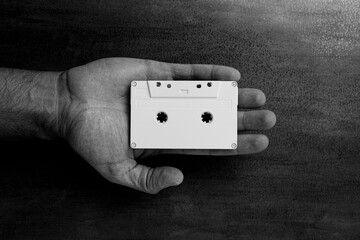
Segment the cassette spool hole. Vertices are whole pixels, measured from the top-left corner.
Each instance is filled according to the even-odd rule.
[[[201,116],[202,121],[205,123],[211,123],[213,120],[213,115],[209,112],[204,112]]]
[[[164,112],[159,112],[157,115],[157,121],[160,123],[165,123],[168,119],[168,117],[166,113]]]

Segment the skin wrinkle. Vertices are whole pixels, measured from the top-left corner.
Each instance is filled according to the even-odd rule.
[[[244,112],[242,120],[242,123],[245,130],[247,128],[246,123],[246,117],[247,119],[246,115],[247,116],[246,112]]]
[[[104,170],[100,171],[106,176],[104,177],[110,177],[112,178],[114,183],[127,184],[128,184],[127,181],[130,180],[133,184],[134,180],[140,181],[139,180],[141,179],[136,179],[137,178],[133,176],[137,174],[134,172],[137,167],[142,165],[136,164],[131,164],[135,161],[129,158],[124,158],[124,159],[117,162],[108,162],[101,164],[100,164],[94,166],[101,167],[99,168]],[[126,167],[125,168],[123,163],[127,163],[131,165],[131,166]],[[136,182],[137,185],[140,182]],[[106,173],[108,172],[109,174]]]
[[[191,64],[189,68],[189,73],[190,79],[194,79],[195,77],[195,72],[193,67],[191,67]]]
[[[51,83],[49,82],[44,83],[45,86],[38,80],[40,76],[37,73],[34,77],[34,83],[33,85],[28,92],[29,100],[30,98],[30,103],[33,103],[32,109],[36,112],[38,107],[38,111],[43,112],[44,114],[49,116],[49,123],[50,125],[53,120],[51,120],[51,113],[54,112],[54,108],[53,104],[49,100],[48,95],[53,95],[53,93],[52,92],[48,92],[47,90],[48,86],[46,85]],[[40,124],[40,127],[44,127],[43,124]],[[56,103],[56,101],[53,102]]]
[[[144,65],[145,65],[145,69],[144,69],[143,73],[145,77],[145,79],[149,79],[150,78],[149,75],[152,71],[151,70],[152,68],[151,67],[152,61],[150,60],[145,60]]]
[[[61,106],[59,104],[59,110],[58,115],[61,120],[59,124],[61,124],[62,122],[63,127],[60,127],[61,131],[59,134],[65,138],[67,138],[70,136],[69,132],[71,128],[72,127],[68,127],[69,123],[69,121],[65,119],[70,119],[68,115],[69,115],[71,109],[69,108],[76,102],[75,100],[79,101],[81,103],[82,101],[75,95],[70,87],[69,80],[68,82],[69,76],[69,71],[64,71],[66,72],[61,73],[61,82],[63,83],[59,89],[63,94],[62,94],[61,98],[58,98],[58,101],[62,103]],[[72,124],[70,121],[70,125]]]
[[[213,78],[214,76],[214,66],[211,66],[210,75],[210,79],[215,79]]]
[[[145,171],[144,173],[145,167],[142,167],[140,176],[144,174],[145,176],[146,177],[142,177],[138,178],[138,183],[140,188],[144,188],[145,190],[151,192],[149,191],[153,188],[149,187],[151,186],[151,178],[153,171],[153,169],[149,169],[149,171]],[[145,181],[140,181],[143,179]]]

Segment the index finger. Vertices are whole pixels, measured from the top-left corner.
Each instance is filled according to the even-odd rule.
[[[190,80],[194,79],[207,80],[214,80],[233,81],[239,81],[241,76],[239,71],[234,68],[226,66],[216,65],[194,64],[169,64],[169,67],[172,74],[174,80]]]
[[[144,63],[146,67],[146,76],[149,80],[153,78],[158,79],[188,80],[196,80],[194,79],[203,80],[221,80],[225,81],[227,80],[232,81],[236,81],[240,80],[240,72],[234,68],[226,66],[219,65],[199,64],[187,64],[171,63],[161,62],[150,60],[143,61],[143,65]]]

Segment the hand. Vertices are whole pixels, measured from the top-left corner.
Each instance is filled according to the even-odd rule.
[[[78,153],[109,181],[149,193],[156,193],[164,188],[180,184],[183,180],[183,175],[180,170],[172,167],[161,167],[151,168],[137,163],[135,159],[164,153],[214,155],[230,155],[256,153],[265,149],[268,145],[268,139],[265,135],[255,134],[244,134],[238,135],[238,149],[232,150],[134,150],[129,147],[129,85],[132,80],[162,80],[193,79],[238,81],[241,73],[230,67],[211,65],[194,65],[172,64],[147,60],[124,58],[109,58],[95,61],[85,65],[71,69],[62,74],[61,91],[59,102],[59,119],[61,135],[66,138],[74,150]],[[273,112],[265,110],[255,111],[238,111],[238,130],[265,130],[274,126],[276,118]],[[256,108],[265,105],[265,95],[258,89],[239,89],[239,108]]]

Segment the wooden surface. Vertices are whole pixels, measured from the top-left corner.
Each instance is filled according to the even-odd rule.
[[[154,197],[109,183],[101,177],[69,148],[65,142],[46,142],[31,140],[19,142],[1,142],[0,195],[0,239],[277,239],[360,239],[360,92],[360,2],[355,0],[261,0],[255,1],[235,0],[167,1],[163,0],[123,1],[116,0],[60,1],[1,1],[0,6],[0,66],[42,70],[64,70],[99,58],[115,56],[146,58],[172,62],[224,64],[238,68],[242,74],[242,86],[262,89],[267,94],[267,108],[277,113],[277,126],[268,133],[271,142],[267,151],[256,155],[228,157],[163,156],[145,160],[148,165],[172,165],[180,168],[185,173],[185,180],[181,186],[163,191]]]

